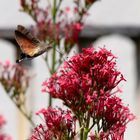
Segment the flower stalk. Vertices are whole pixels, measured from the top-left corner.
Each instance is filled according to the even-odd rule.
[[[56,23],[56,19],[57,9],[57,5],[56,0],[53,0],[53,6],[52,11],[53,21],[54,25]]]

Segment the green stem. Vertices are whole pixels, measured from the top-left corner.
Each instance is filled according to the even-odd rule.
[[[80,140],[83,140],[83,129],[84,129],[82,124],[82,120],[80,116],[77,116],[80,128]]]
[[[52,69],[51,74],[55,73],[55,69],[56,59],[56,46],[55,44],[53,48],[52,61]]]
[[[56,21],[56,17],[57,9],[57,5],[56,0],[54,0],[53,3],[52,15],[53,17],[53,23],[57,22]]]
[[[80,131],[80,140],[87,140],[88,135],[89,131],[88,128],[81,128]]]
[[[56,43],[54,42],[53,50],[52,54],[53,52],[52,57],[52,63],[51,74],[54,74],[55,72],[56,56]],[[52,14],[53,22],[55,25],[56,21],[56,17],[57,9],[57,5],[56,0],[53,1]],[[49,94],[49,106],[52,106],[52,98]]]
[[[88,131],[87,126],[86,128],[84,121],[83,123],[83,118],[81,119],[79,119],[80,129],[81,127],[80,132],[80,140],[87,140]]]
[[[83,140],[83,135],[84,129],[83,127],[80,131],[80,140]]]
[[[49,97],[49,106],[52,106],[52,98],[50,94]]]
[[[55,73],[56,72],[55,68],[56,60],[56,44],[54,44],[53,50],[52,54],[53,52],[52,57],[52,62],[51,75]],[[52,106],[52,98],[49,94],[49,106]]]
[[[88,132],[89,132],[87,128],[84,128],[83,136],[83,140],[87,140]]]

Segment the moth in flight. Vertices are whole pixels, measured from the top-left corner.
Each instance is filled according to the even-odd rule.
[[[33,36],[24,26],[20,25],[18,25],[16,30],[15,31],[15,37],[16,41],[20,47],[20,48],[22,52],[19,59],[15,62],[19,63],[24,60],[29,59],[31,59],[40,55],[46,52],[50,49],[52,48],[51,43],[49,45],[49,43],[47,44],[43,42],[42,42],[38,39]]]

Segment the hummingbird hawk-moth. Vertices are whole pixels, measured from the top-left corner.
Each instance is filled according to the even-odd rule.
[[[48,43],[48,44],[45,43],[40,41],[40,40],[34,37],[24,26],[20,25],[18,25],[16,30],[15,31],[15,37],[16,41],[20,47],[20,48],[22,52],[20,56],[20,59],[19,59],[15,62],[19,63],[24,60],[27,59],[31,59],[40,55],[44,53],[45,52],[46,52],[51,48],[52,48],[51,44]]]

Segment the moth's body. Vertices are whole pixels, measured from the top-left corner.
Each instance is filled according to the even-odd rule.
[[[23,60],[27,59],[31,59],[40,55],[44,53],[45,52],[46,52],[51,48],[53,47],[49,45],[51,44],[47,44],[43,42],[42,42],[36,38],[32,36],[32,34],[26,29],[24,27],[20,25],[19,24],[16,31],[15,29],[15,38],[20,47],[20,48],[22,52],[22,53],[19,60],[17,60],[18,63],[22,61]]]
[[[20,59],[19,59],[15,62],[19,63],[24,60],[28,60],[33,59],[33,58],[38,56],[44,53],[45,52],[46,52],[51,48],[47,46],[46,45],[46,44],[42,42],[41,41],[41,45],[40,43],[39,46],[33,51],[35,52],[30,52],[30,54],[29,55],[25,53],[22,53],[25,51],[22,51],[21,55],[20,53]]]

